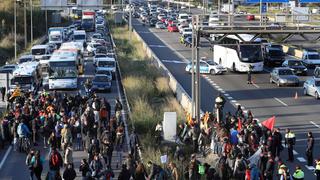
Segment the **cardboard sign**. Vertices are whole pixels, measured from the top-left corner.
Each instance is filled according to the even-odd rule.
[[[171,142],[175,142],[176,138],[176,132],[177,120],[177,116],[176,112],[164,112],[163,127],[164,140],[167,141]]]

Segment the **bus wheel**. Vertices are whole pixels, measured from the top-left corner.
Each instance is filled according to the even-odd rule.
[[[232,71],[235,72],[236,72],[236,70],[235,63],[233,63],[232,67]]]

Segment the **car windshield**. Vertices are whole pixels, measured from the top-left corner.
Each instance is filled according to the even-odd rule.
[[[288,69],[281,69],[283,70],[279,70],[279,75],[293,75],[293,74],[292,70]]]
[[[308,57],[308,59],[310,59],[313,60],[311,59],[318,60],[320,59],[320,58],[318,54],[309,54]]]
[[[104,82],[108,81],[108,78],[105,76],[95,76],[93,80],[93,82]]]
[[[270,50],[269,52],[270,56],[284,56],[284,53],[280,50],[276,49],[278,50]]]
[[[210,65],[217,65],[217,63],[213,61],[208,61],[206,62]]]
[[[84,35],[74,35],[74,39],[77,40],[83,40],[87,37]]]
[[[114,61],[99,61],[98,64],[99,67],[115,67],[115,65]]]
[[[75,61],[63,61],[61,62],[49,62],[49,68],[50,66],[49,73],[49,77],[52,78],[76,78],[77,76],[77,71]]]
[[[99,70],[95,73],[98,74],[110,75],[109,76],[112,74],[110,73],[112,72],[103,70]]]
[[[13,84],[23,85],[28,84],[32,84],[32,78],[31,76],[27,76],[25,77],[16,77],[12,79],[11,80],[11,84],[15,85]]]
[[[263,61],[261,49],[260,45],[240,45],[240,53],[239,51],[240,60],[243,62],[248,62],[252,63],[257,62],[261,62]]]
[[[298,61],[288,61],[288,65],[291,66],[302,66],[303,65],[302,62]]]
[[[41,55],[45,54],[45,49],[43,48],[39,48],[41,49],[32,49],[32,55]]]
[[[22,63],[27,62],[32,60],[32,58],[20,58],[19,61],[19,63]]]
[[[95,55],[95,58],[104,58],[108,56],[104,54],[103,54],[99,55]]]
[[[192,29],[184,29],[184,32],[192,32]]]

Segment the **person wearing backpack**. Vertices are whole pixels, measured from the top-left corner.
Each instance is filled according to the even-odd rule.
[[[57,174],[58,172],[59,174],[60,169],[63,165],[63,160],[61,154],[55,149],[57,148],[53,148],[51,154],[49,156],[49,167],[50,171],[49,173],[51,178],[48,179],[54,179]]]
[[[32,158],[34,157],[34,151],[32,150],[31,149],[26,158],[25,164],[26,162],[26,166],[28,166],[29,172],[29,174],[30,180],[33,180],[34,170],[32,162]]]
[[[37,180],[41,180],[41,176],[43,169],[43,164],[44,160],[41,157],[40,150],[37,150],[34,156],[32,157],[31,162],[33,166],[34,173],[37,179]]]
[[[242,157],[242,154],[238,154],[235,162],[233,174],[234,177],[240,180],[244,180],[245,179],[245,175],[246,167],[247,165],[245,161]]]
[[[147,164],[147,165],[150,169],[150,173],[148,177],[149,180],[153,180],[154,179],[158,180],[158,179],[160,180],[160,176],[159,178],[161,171],[163,171],[163,170],[160,166],[156,164],[151,161],[150,160]]]
[[[63,173],[63,179],[66,180],[74,180],[76,177],[76,171],[74,169],[72,164],[68,164],[66,167],[65,171]]]
[[[31,134],[31,133],[27,125],[22,121],[21,121],[18,126],[17,128],[17,132],[19,137],[19,151],[22,152],[22,146],[23,140],[24,138],[28,138]]]
[[[99,157],[99,156],[98,152],[97,154],[95,154],[93,159],[90,164],[90,166],[89,166],[92,173],[91,176],[95,178],[99,178],[101,177],[101,173],[103,169],[103,165]]]

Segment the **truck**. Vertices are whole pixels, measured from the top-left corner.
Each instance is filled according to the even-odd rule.
[[[221,12],[226,13],[233,13],[234,11],[234,5],[232,4],[223,4],[221,8]]]
[[[315,67],[320,65],[320,56],[319,52],[318,52],[315,50],[304,50],[302,56],[302,60],[305,66],[308,67],[314,68]]]
[[[91,31],[95,31],[95,11],[93,10],[83,10],[82,13],[82,17],[81,28],[86,31],[91,32]]]
[[[65,38],[64,35],[64,28],[62,27],[52,27],[48,29],[48,35],[49,43],[56,44],[59,46],[62,44]]]

